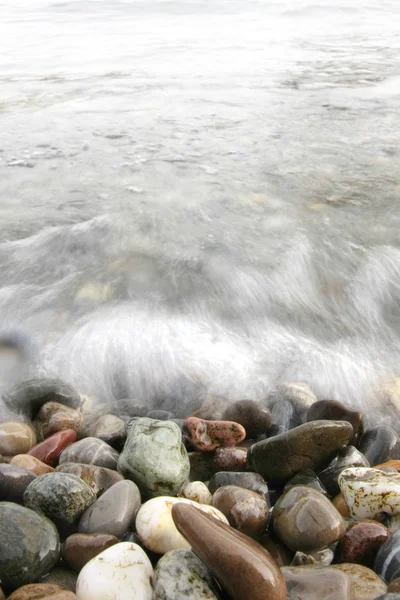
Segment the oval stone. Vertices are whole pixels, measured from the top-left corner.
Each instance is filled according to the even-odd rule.
[[[371,520],[361,520],[348,526],[346,533],[337,546],[335,555],[336,562],[357,563],[372,568],[378,550],[391,534],[388,528],[381,523]]]
[[[221,487],[214,493],[212,500],[213,506],[222,512],[227,518],[230,525],[239,531],[251,537],[259,537],[264,533],[268,526],[270,517],[268,504],[263,496],[253,491],[244,488],[230,485]]]
[[[189,550],[172,550],[164,555],[158,562],[154,572],[153,587],[153,600],[196,600],[218,600],[219,597],[214,580],[209,570],[195,554]]]
[[[42,462],[53,467],[56,465],[62,452],[71,444],[75,442],[77,434],[74,430],[69,429],[55,433],[42,442],[34,446],[28,453],[29,455],[33,456]]]
[[[71,463],[63,463],[56,468],[56,472],[69,473],[79,477],[92,488],[96,495],[96,496],[100,496],[113,485],[124,480],[123,476],[121,474],[114,470],[89,464]]]
[[[51,521],[31,510],[13,503],[5,502],[0,502],[0,579],[3,586],[14,589],[37,580],[51,570],[58,560],[60,551],[59,537],[55,526]]]
[[[238,423],[243,426],[246,431],[247,438],[256,438],[267,431],[271,423],[271,415],[269,409],[265,407],[262,403],[252,400],[241,400],[234,403],[227,407],[222,416],[222,421],[229,421]]]
[[[328,499],[318,491],[306,486],[294,486],[284,493],[275,504],[272,513],[272,524],[274,532],[291,550],[307,552],[320,549],[337,541],[343,537],[346,530],[344,521],[342,517]]]
[[[28,424],[19,422],[8,422],[0,424],[0,454],[7,456],[14,456],[18,454],[22,454],[28,452],[36,443],[36,436],[32,428]]]
[[[79,573],[76,589],[77,600],[110,600],[110,598],[118,598],[118,600],[152,600],[152,585],[153,569],[150,561],[143,550],[136,544],[128,542],[121,542],[102,552],[87,563]]]
[[[115,470],[116,471],[119,457],[119,453],[105,442],[104,441],[94,437],[88,437],[72,444],[61,453],[59,460],[59,464],[70,463],[77,463],[90,464]]]
[[[3,463],[5,464],[0,464],[0,501],[6,501],[19,503],[23,504],[23,495],[27,486],[36,478],[36,475],[24,468],[9,464]]]
[[[83,566],[93,558],[108,548],[119,542],[119,539],[113,535],[100,533],[88,534],[77,533],[70,536],[63,542],[61,554],[63,559],[71,569],[79,573]]]
[[[52,472],[54,471],[54,468],[47,465],[38,459],[33,456],[26,454],[18,454],[11,459],[10,464],[17,466],[22,467],[28,470],[36,475],[41,475],[45,473]]]
[[[195,506],[214,517],[214,520],[220,520],[228,524],[226,517],[218,510],[212,506],[199,504],[190,500],[171,497],[157,497],[145,502],[139,510],[136,519],[136,530],[139,537],[144,546],[150,550],[159,554],[164,554],[170,550],[181,549],[190,549],[190,546],[183,536],[178,532],[171,515],[172,508],[176,503],[180,503]]]
[[[210,570],[219,583],[228,593],[232,600],[248,600],[250,590],[252,600],[287,600],[287,591],[285,581],[277,564],[270,554],[250,538],[232,528],[228,525],[211,517],[192,505],[186,505],[179,501],[172,508],[172,516],[176,526],[181,534],[185,537],[194,552]]]
[[[189,483],[183,487],[179,495],[184,498],[197,502],[201,504],[211,504],[212,495],[207,487],[204,482],[198,481],[194,481]]]
[[[339,476],[339,485],[343,496],[352,517],[357,520],[364,519],[373,519],[380,515],[380,513],[395,514],[400,513],[400,474],[396,472],[389,473],[374,469],[357,467],[345,469]]]
[[[362,413],[356,410],[354,410],[335,400],[325,400],[320,400],[311,405],[307,413],[306,421],[321,420],[333,420],[348,421],[353,427],[353,435],[350,441],[351,444],[356,445],[363,433],[364,429],[364,419]]]

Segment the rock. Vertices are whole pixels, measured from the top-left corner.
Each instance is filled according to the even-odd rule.
[[[66,463],[76,463],[89,464],[114,470],[116,471],[119,457],[119,453],[105,442],[95,437],[88,437],[72,444],[61,453],[59,461],[59,465]]]
[[[117,483],[124,480],[123,476],[115,470],[105,468],[90,464],[70,463],[63,463],[56,468],[56,472],[69,473],[79,477],[93,489],[97,497],[101,495],[112,486]]]
[[[211,505],[212,495],[207,487],[203,482],[199,481],[195,481],[189,483],[183,487],[179,495],[181,497],[197,502],[201,504]]]
[[[10,464],[16,466],[25,468],[31,472],[36,475],[41,475],[45,473],[52,472],[54,471],[54,468],[47,465],[36,458],[27,454],[18,454],[11,459]]]
[[[75,594],[62,588],[58,585],[45,583],[40,583],[38,584],[28,584],[19,588],[9,596],[8,600],[72,600],[76,598]]]
[[[63,543],[61,554],[63,559],[71,569],[79,573],[83,566],[93,558],[108,548],[120,542],[116,536],[104,533],[85,534],[79,533],[70,535]]]
[[[3,400],[7,408],[19,414],[23,414],[28,420],[33,421],[43,405],[48,402],[57,402],[73,408],[78,408],[81,403],[81,398],[74,388],[58,379],[46,379],[44,378],[27,381],[17,386],[3,395]]]
[[[143,550],[138,545],[128,542],[122,542],[107,549],[88,562],[82,569],[78,577],[76,589],[77,600],[108,600],[113,597],[119,600],[152,600],[152,585],[153,569],[150,561]]]
[[[222,447],[216,449],[213,459],[212,468],[214,472],[225,471],[245,471],[247,467],[247,457],[248,449],[241,447]]]
[[[29,509],[10,502],[0,502],[0,580],[3,586],[14,589],[37,580],[51,569],[58,560],[60,551],[59,538],[57,531],[53,523],[44,517]]]
[[[364,519],[375,519],[380,513],[395,514],[400,513],[400,476],[397,472],[393,473],[385,473],[377,469],[359,468],[358,467],[345,469],[339,476],[339,484],[341,492],[348,507],[351,517],[357,520]]]
[[[335,457],[326,468],[318,473],[319,478],[326,489],[331,496],[335,496],[341,491],[338,483],[338,477],[343,470],[350,467],[368,467],[370,466],[366,458],[353,446],[345,446],[340,449]]]
[[[209,570],[195,554],[189,550],[172,550],[165,554],[160,560],[155,568],[153,584],[154,588],[153,595],[153,600],[197,600],[218,600],[219,596],[212,576]]]
[[[266,530],[270,521],[269,506],[264,497],[253,491],[241,487],[229,485],[218,488],[212,498],[212,505],[223,513],[227,518],[230,525],[239,531],[251,537],[259,538]]]
[[[323,467],[335,454],[342,446],[347,444],[352,435],[352,427],[349,423],[340,421],[324,421],[320,420],[303,424],[283,434],[255,443],[248,451],[248,468],[261,474],[267,482],[284,483],[299,471],[307,469],[317,470]]]
[[[345,536],[340,541],[336,549],[336,562],[355,563],[363,565],[372,568],[378,550],[391,534],[388,528],[381,523],[371,520],[363,520],[350,524],[347,529]]]
[[[146,418],[141,418],[136,421],[131,430],[118,463],[118,467],[125,477],[134,481],[145,498],[177,494],[188,478],[190,467],[189,459],[185,448],[182,442],[182,433],[178,426],[170,421],[157,421]]]
[[[288,593],[287,600],[362,600],[354,598],[351,594],[351,581],[349,576],[342,572],[335,570],[331,567],[318,567],[290,566],[281,569],[287,585]]]
[[[258,493],[259,494],[264,497],[269,507],[269,492],[268,487],[263,478],[258,473],[242,472],[226,472],[222,471],[213,475],[209,482],[208,488],[213,495],[219,487],[226,486],[239,486]]]
[[[271,423],[271,413],[264,405],[259,402],[251,400],[242,400],[232,404],[226,408],[222,416],[222,421],[229,421],[238,423],[244,427],[248,438],[256,438],[267,431]]]
[[[332,562],[334,558],[334,551],[330,548],[323,548],[323,549],[308,553],[299,552],[301,551],[296,552],[291,563],[291,566],[304,566],[308,565],[319,566],[329,566]]]
[[[332,499],[332,503],[341,515],[346,519],[350,518],[350,515],[348,507],[344,500],[343,495],[340,493]]]
[[[64,567],[57,567],[52,569],[50,573],[43,578],[42,581],[47,583],[51,583],[59,585],[64,589],[71,591],[75,593],[76,588],[77,574],[73,571]]]
[[[276,415],[274,412],[275,407],[281,405],[285,402],[289,403],[292,408],[292,414],[288,423],[289,428],[296,427],[305,422],[307,417],[307,413],[312,404],[318,400],[315,395],[306,384],[297,382],[283,382],[277,386],[275,390],[268,395],[267,402],[268,407],[272,409],[272,423],[278,423],[275,419]]]
[[[310,469],[305,469],[307,470],[300,471],[289,480],[284,487],[284,491],[286,491],[291,487],[301,485],[305,485],[313,488],[327,496],[328,496],[328,492],[318,477],[315,472]]]
[[[185,536],[193,551],[211,571],[216,579],[233,600],[247,600],[251,589],[251,600],[286,600],[286,586],[280,570],[277,564],[270,554],[254,541],[222,522],[216,520],[192,505],[188,505],[178,502],[172,507],[172,516],[176,526],[181,534]]]
[[[306,552],[317,550],[336,542],[344,536],[346,530],[344,521],[342,517],[328,499],[321,493],[307,486],[295,486],[286,491],[275,504],[272,513],[272,525],[275,533],[291,550]]]
[[[393,459],[398,459],[400,457],[395,454],[398,441],[398,437],[395,431],[391,428],[387,426],[379,426],[367,430],[362,436],[359,442],[358,448],[361,453],[364,454],[370,465],[374,465]]]
[[[9,464],[3,463],[5,464],[0,464],[0,501],[6,501],[19,503],[23,504],[23,495],[26,488],[37,476],[26,469]]]
[[[100,417],[88,431],[88,436],[100,439],[119,451],[122,449],[126,440],[125,425],[123,420],[111,414],[107,414]]]
[[[141,499],[139,489],[132,481],[124,480],[115,484],[109,489],[86,510],[82,515],[78,524],[78,531],[81,533],[105,533],[113,535],[120,538],[129,530],[134,527],[136,515],[141,505]]]
[[[78,409],[74,409],[57,402],[48,402],[42,406],[34,422],[35,429],[39,440],[43,440],[53,434],[63,430],[73,430],[77,433],[81,427],[82,419],[82,411]]]
[[[350,441],[350,444],[355,445],[357,444],[364,431],[364,418],[361,412],[351,409],[340,402],[333,400],[319,400],[310,406],[306,419],[307,421],[320,420],[348,421],[353,427],[353,435]]]
[[[59,528],[66,524],[73,524],[81,515],[95,500],[95,495],[92,489],[77,476],[65,473],[60,473],[54,472],[37,477],[33,482],[28,485],[24,494],[24,502],[26,506],[39,513],[43,514],[54,522]]]
[[[394,579],[400,577],[400,530],[392,534],[381,546],[376,556],[373,569],[378,575],[388,583],[389,583]]]
[[[14,456],[14,455],[28,452],[36,443],[36,437],[32,428],[27,423],[13,422],[8,422],[0,424],[0,454],[7,456]]]
[[[331,568],[339,570],[346,574],[351,579],[351,598],[355,600],[375,600],[377,596],[386,592],[387,587],[384,581],[370,569],[361,565],[350,563],[341,563],[343,564],[333,565]]]
[[[191,445],[196,449],[203,452],[210,452],[221,446],[234,446],[244,440],[246,436],[246,431],[242,426],[236,423],[228,421],[209,421],[195,417],[188,417],[184,422],[184,432]]]
[[[188,456],[190,464],[190,472],[189,477],[190,481],[195,481],[199,480],[204,482],[209,480],[213,475],[214,471],[213,466],[213,456],[211,453],[197,452],[189,452]]]
[[[388,586],[387,591],[387,593],[396,593],[400,594],[400,576],[399,578],[393,579]]]
[[[176,528],[171,515],[172,507],[177,503],[181,503],[197,507],[213,517],[226,523],[228,522],[225,516],[218,510],[212,506],[199,504],[190,500],[170,497],[157,497],[145,502],[139,510],[136,519],[136,530],[143,545],[150,550],[159,554],[164,554],[170,550],[183,549],[190,549],[190,546]]]
[[[73,430],[64,430],[52,435],[42,442],[34,446],[28,453],[29,455],[33,456],[42,462],[53,467],[56,465],[60,458],[63,451],[76,440],[76,432]]]

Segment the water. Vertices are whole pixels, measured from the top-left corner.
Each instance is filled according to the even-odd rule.
[[[29,335],[34,359],[30,372],[62,376],[85,393],[105,401],[127,396],[152,405],[169,405],[184,413],[207,393],[227,395],[232,398],[264,398],[278,381],[306,381],[319,396],[336,398],[361,407],[374,418],[383,412],[375,393],[380,383],[400,374],[400,262],[399,229],[400,153],[398,119],[400,104],[400,7],[395,0],[339,0],[254,1],[124,0],[0,0],[0,329]],[[3,386],[29,372],[20,365],[11,369],[8,358],[2,372]]]

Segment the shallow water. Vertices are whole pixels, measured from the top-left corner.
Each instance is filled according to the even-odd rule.
[[[2,0],[0,4],[0,308],[2,330],[26,332],[32,343],[32,373],[56,374],[76,384],[81,391],[104,400],[128,396],[139,401],[191,407],[194,399],[207,393],[263,398],[277,382],[287,379],[306,381],[319,396],[342,399],[375,414],[377,385],[400,374],[400,282],[399,209],[400,153],[398,119],[400,107],[400,5],[393,0],[331,3],[326,0],[286,2],[190,1]],[[3,386],[28,374],[22,367],[13,368],[2,368]]]

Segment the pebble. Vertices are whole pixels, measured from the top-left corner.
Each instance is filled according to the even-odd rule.
[[[375,600],[377,596],[386,592],[387,586],[385,582],[372,570],[364,566],[352,563],[341,563],[343,564],[331,565],[333,569],[339,570],[347,575],[351,581],[351,600]]]
[[[71,524],[75,522],[81,515],[95,500],[95,495],[92,489],[78,477],[71,474],[54,472],[39,476],[31,483],[27,487],[24,494],[24,503],[29,508],[43,514],[60,526],[66,523]]]
[[[59,464],[70,463],[76,463],[89,464],[114,470],[117,470],[117,466],[119,457],[119,453],[105,442],[104,441],[94,437],[88,437],[72,444],[61,453],[59,460]]]
[[[201,504],[211,505],[212,495],[207,486],[203,482],[199,481],[195,481],[189,483],[183,487],[179,495],[181,497],[197,502]]]
[[[233,447],[225,447],[217,448],[215,451],[212,463],[212,468],[214,472],[225,471],[244,471],[247,467],[247,457],[248,449],[238,446]]]
[[[136,519],[136,530],[139,537],[144,546],[150,550],[159,554],[164,554],[170,550],[183,549],[190,549],[190,546],[183,536],[178,531],[171,516],[171,512],[174,505],[178,503],[192,506],[196,506],[201,510],[214,517],[214,520],[220,520],[228,524],[226,517],[218,510],[212,506],[199,504],[190,500],[171,497],[157,497],[145,502],[139,510]]]
[[[338,483],[338,477],[343,470],[350,467],[370,467],[369,463],[363,454],[362,454],[353,446],[345,446],[340,449],[335,457],[326,468],[318,473],[318,477],[330,495],[335,496],[341,491]]]
[[[214,580],[210,572],[200,559],[191,550],[173,550],[166,553],[159,561],[154,571],[153,588],[153,600],[218,600],[219,597]]]
[[[27,423],[13,422],[8,422],[0,424],[0,454],[7,456],[14,456],[18,454],[23,454],[29,451],[36,443],[36,436],[32,428]]]
[[[183,484],[187,481],[190,470],[190,465],[188,455],[182,441],[182,434],[180,428],[174,423],[170,421],[158,421],[146,418],[139,418],[132,426],[123,450],[119,458],[118,467],[124,476],[137,484],[144,498],[178,494]]]
[[[318,400],[315,395],[307,385],[301,382],[282,382],[270,393],[267,399],[267,405],[274,408],[283,402],[289,402],[292,407],[293,411],[290,422],[290,428],[296,427],[305,422],[309,408]]]
[[[338,511],[345,519],[349,519],[350,518],[350,514],[349,509],[347,505],[344,500],[343,495],[340,493],[332,499],[332,503]]]
[[[77,579],[76,594],[78,600],[109,600],[114,598],[120,600],[152,600],[152,585],[153,569],[149,559],[145,553],[138,545],[128,542],[121,542],[105,550],[92,559],[82,568]]]
[[[261,474],[267,482],[284,483],[299,471],[306,469],[315,470],[322,467],[328,460],[333,458],[339,449],[348,443],[352,435],[353,430],[349,422],[320,420],[306,423],[280,435],[256,443],[250,447],[248,454],[248,463],[249,469]]]
[[[277,501],[272,512],[272,525],[275,533],[291,550],[307,552],[316,550],[336,542],[344,536],[346,529],[343,518],[327,498],[315,489],[305,486],[295,486],[288,489]]]
[[[70,463],[63,463],[56,468],[56,472],[69,473],[79,477],[92,488],[97,497],[101,495],[112,486],[117,483],[124,480],[123,476],[115,470],[105,468],[90,464]]]
[[[52,472],[54,471],[54,468],[47,465],[38,459],[33,456],[26,454],[18,454],[11,459],[10,464],[17,466],[22,467],[30,471],[36,475],[41,475],[45,473]]]
[[[350,512],[350,516],[356,520],[365,519],[375,519],[380,513],[395,514],[400,513],[400,475],[396,472],[392,473],[388,473],[375,469],[356,467],[345,469],[339,476],[339,484],[341,492]]]
[[[59,536],[54,524],[44,517],[29,509],[10,502],[0,502],[0,580],[3,586],[15,589],[25,584],[34,582],[51,570],[58,560],[60,552]]]
[[[237,531],[225,523],[216,520],[192,505],[186,505],[182,502],[177,502],[172,509],[172,516],[177,528],[187,540],[193,551],[210,570],[218,582],[230,596],[231,600],[248,600],[250,589],[252,600],[286,600],[287,596],[287,590],[285,582],[279,567],[271,555],[252,539]]]
[[[100,417],[88,431],[87,434],[90,437],[94,437],[102,440],[119,451],[121,451],[126,440],[125,425],[124,421],[116,416],[111,414],[107,414]]]
[[[221,446],[235,446],[245,439],[246,432],[243,426],[237,423],[229,421],[211,421],[194,417],[187,417],[184,422],[184,431],[191,445],[196,449],[203,452],[210,452]]]
[[[271,423],[271,412],[262,403],[252,400],[242,400],[232,404],[226,408],[222,416],[222,421],[229,421],[237,423],[243,426],[246,432],[246,438],[256,438],[267,431]]]
[[[28,584],[19,588],[8,597],[8,600],[72,600],[76,598],[75,594],[62,588],[58,585],[45,583],[40,583],[38,584]]]
[[[79,431],[82,421],[82,414],[81,410],[71,408],[57,402],[48,402],[42,406],[34,422],[35,429],[39,440],[43,440],[53,434],[63,430],[71,429],[77,432]]]
[[[246,489],[254,491],[261,495],[269,505],[269,489],[263,478],[258,473],[244,472],[226,472],[222,471],[213,475],[210,480],[208,486],[211,493],[214,494],[218,488],[229,485],[242,487]]]
[[[104,533],[85,534],[81,533],[77,533],[69,536],[64,542],[62,546],[61,553],[62,558],[71,569],[79,573],[83,566],[93,558],[108,548],[120,541],[116,536]]]
[[[337,546],[335,554],[336,558],[336,562],[357,563],[372,568],[378,550],[391,534],[388,528],[381,523],[371,520],[363,520],[350,524],[347,529],[346,533]]]
[[[230,485],[219,487],[212,497],[212,505],[223,513],[227,518],[230,525],[239,531],[251,537],[257,538],[263,534],[267,528],[270,520],[269,506],[264,497],[253,491],[237,486]]]
[[[42,462],[53,467],[57,464],[62,453],[69,445],[74,443],[77,435],[75,430],[70,429],[55,433],[43,441],[33,447],[28,453],[29,455],[33,456]]]
[[[349,443],[356,446],[358,442],[364,431],[364,419],[363,414],[359,411],[351,409],[340,402],[333,400],[319,400],[310,407],[307,413],[306,421],[321,420],[339,420],[349,422],[353,427],[353,435]]]
[[[388,583],[389,583],[394,579],[400,577],[400,530],[391,535],[381,546],[376,556],[373,569],[378,575]]]
[[[120,538],[128,531],[134,527],[136,515],[141,505],[141,498],[139,490],[134,482],[127,480],[123,480],[115,484],[101,495],[94,503],[90,505],[82,515],[78,524],[78,531],[81,533],[105,533],[113,535]]]
[[[5,464],[0,464],[0,501],[5,501],[14,502],[22,504],[23,502],[23,495],[27,486],[36,478],[36,475],[24,468],[9,464],[3,463]]]
[[[289,566],[281,569],[287,585],[288,591],[288,595],[287,600],[363,600],[360,598],[354,598],[351,594],[351,581],[348,575],[330,567]]]
[[[374,465],[393,459],[398,459],[400,456],[396,456],[396,449],[398,442],[398,437],[395,431],[391,428],[387,426],[379,426],[367,430],[362,436],[358,445],[359,451],[365,455],[370,465]]]
[[[310,469],[306,469],[299,472],[295,475],[288,481],[284,487],[284,491],[288,490],[291,487],[299,485],[305,485],[313,488],[327,496],[328,496],[328,492],[318,477],[315,472]]]

